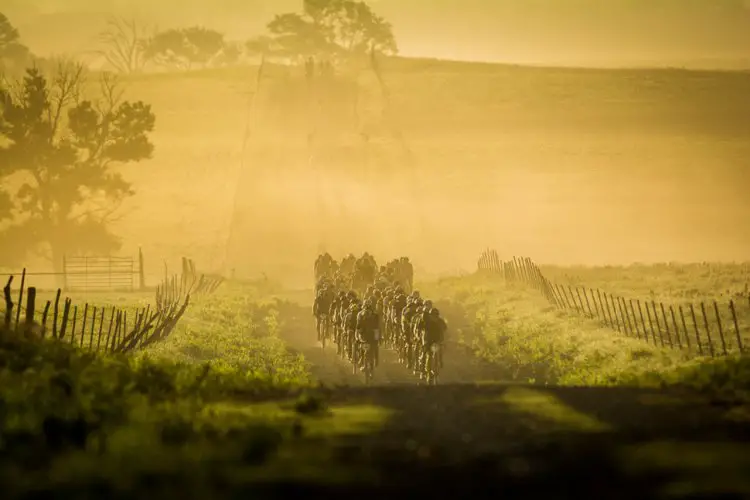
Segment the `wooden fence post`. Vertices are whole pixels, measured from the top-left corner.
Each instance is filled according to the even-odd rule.
[[[568,286],[568,291],[570,295],[572,303],[574,304],[575,308],[577,313],[580,314],[581,312],[579,308],[578,303],[576,302],[574,294],[572,292],[572,288],[569,284]]]
[[[61,290],[59,288],[56,293],[56,296],[54,304],[53,317],[53,323],[52,328],[53,334],[53,338],[58,339],[58,334],[57,325],[59,313],[59,302],[61,294]]]
[[[707,337],[709,348],[710,353],[712,357],[716,356],[711,336],[709,324],[706,313],[705,306],[704,302],[701,302],[701,309],[704,321],[704,325],[707,333]]]
[[[591,294],[593,303],[594,303],[596,316],[598,318],[600,318],[600,309],[598,303],[597,305],[596,297],[592,288],[589,289],[589,290]]]
[[[21,283],[19,293],[19,297],[17,302],[18,306],[16,313],[15,323],[15,327],[18,328],[20,320],[21,306],[23,303],[24,290],[26,273],[25,267],[22,272]]]
[[[628,312],[627,305],[624,298],[620,297],[617,305],[621,305],[620,309],[623,316],[626,324],[626,328],[630,336],[634,336],[631,320]]]
[[[684,311],[682,305],[679,306],[679,311],[681,319],[681,321],[684,333],[684,337],[686,342],[687,349],[691,351],[690,335],[689,335],[684,316]]]
[[[75,345],[76,339],[76,331],[77,317],[78,307],[76,304],[73,308],[73,318],[71,328],[71,342],[70,340],[71,345]]]
[[[65,298],[64,305],[63,309],[62,322],[60,329],[60,339],[64,339],[66,334],[67,325],[69,317],[71,302],[72,302],[70,298]]]
[[[614,302],[611,293],[608,298],[606,291],[604,294],[604,298],[610,318],[613,324],[615,324],[618,331],[621,331],[619,322],[616,311],[614,308]],[[612,303],[612,307],[610,310],[610,300]],[[615,311],[613,315],[613,310]]]
[[[602,316],[606,325],[611,327],[611,322],[609,318],[608,317],[608,308],[605,309],[605,305],[603,301],[602,296],[600,289],[596,288],[598,289],[596,290],[599,302],[602,312]]]
[[[648,343],[649,336],[648,335],[648,331],[646,328],[646,326],[642,310],[640,299],[636,299],[639,310],[639,315],[641,322],[642,327],[644,334],[645,341]],[[654,340],[654,345],[656,345],[655,342],[655,337]]]
[[[669,308],[673,326],[674,326],[676,339],[679,349],[682,349],[682,342],[681,340],[679,328],[676,321],[674,310],[672,305],[670,305]]]
[[[653,313],[653,317],[656,324],[656,328],[659,334],[660,345],[663,347],[665,346],[663,335],[660,322],[658,316],[658,314],[655,301],[652,299],[651,304]],[[648,302],[647,304],[647,313],[648,311]]]
[[[141,291],[145,290],[146,286],[145,277],[144,262],[144,258],[143,253],[141,248],[139,247],[138,251],[139,267],[139,287]]]
[[[640,331],[638,327],[638,320],[635,313],[632,299],[628,299],[628,302],[632,316],[633,320],[633,324],[635,328],[635,332],[638,339],[640,339],[641,338]],[[646,335],[645,339],[648,343],[648,339]],[[645,330],[644,333],[645,335]]]
[[[14,305],[12,301],[11,288],[13,277],[11,274],[3,290],[6,310],[5,309],[4,324],[5,328],[9,330],[11,326],[12,320],[13,309]]]
[[[85,338],[86,329],[86,325],[88,313],[88,303],[84,303],[84,308],[82,322],[81,334],[80,347],[83,347],[83,343]]]
[[[88,350],[91,351],[93,347],[93,340],[95,331],[97,314],[97,308],[98,307],[94,306],[92,312],[92,318],[90,330]]]
[[[717,301],[715,299],[713,302],[715,314],[719,331],[720,338],[724,355],[727,355],[728,352],[723,332],[723,328],[718,307]]]
[[[736,335],[737,342],[740,353],[744,353],[744,348],[737,319],[736,314],[735,308],[733,300],[730,299],[729,307],[731,312]]]
[[[656,333],[655,329],[654,331],[653,323],[649,307],[649,303],[646,301],[644,301],[645,306],[649,323],[649,327],[652,334],[653,341],[655,346],[657,344]],[[661,332],[659,332],[659,335],[662,348],[664,345],[663,340],[661,337]]]
[[[663,302],[660,302],[660,307],[662,314],[662,316],[664,321],[665,333],[666,333],[670,348],[674,348],[674,347],[671,335],[667,318],[664,307]]]
[[[105,315],[106,307],[102,307],[100,314],[100,321],[98,330],[96,348],[96,352],[98,353],[100,349],[101,341],[105,319]]]
[[[586,316],[586,313],[584,308],[583,307],[583,300],[581,296],[579,287],[576,287],[576,294],[578,298],[578,302],[581,304],[581,310],[584,316]]]
[[[592,319],[595,318],[593,311],[592,311],[588,296],[585,287],[581,287],[586,303],[589,314],[589,315]]]
[[[41,337],[44,338],[46,337],[47,327],[47,323],[49,310],[51,306],[51,302],[48,300],[45,305],[42,316],[42,328]]]
[[[36,295],[36,287],[29,287],[27,294],[27,304],[26,308],[25,329],[27,333],[32,331],[34,322],[35,307]]]
[[[691,302],[690,308],[696,339],[699,355],[703,355],[703,350],[699,330],[697,323],[696,317],[693,304]]]

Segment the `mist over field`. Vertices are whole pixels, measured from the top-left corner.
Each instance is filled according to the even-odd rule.
[[[593,66],[661,66],[750,69],[750,7],[745,0],[377,0],[369,3],[392,24],[404,56],[431,57],[527,64]],[[164,0],[160,2],[104,0],[4,0],[2,10],[14,18],[32,48],[41,51],[84,51],[89,47],[105,14],[136,15],[149,19],[165,28],[201,23],[220,29],[234,39],[261,32],[267,20],[275,13],[296,10],[302,3],[298,0],[217,0],[209,2]],[[64,28],[60,23],[73,23],[77,29]]]
[[[0,276],[0,488],[2,499],[58,498],[200,498],[343,498],[489,498],[618,498],[661,499],[750,498],[750,95],[750,0],[713,0],[161,0],[0,0]]]
[[[478,249],[489,246],[556,264],[617,264],[635,262],[745,260],[750,247],[749,204],[750,169],[750,72],[702,69],[743,67],[750,47],[750,13],[745,2],[657,1],[567,2],[455,1],[414,2],[379,0],[371,6],[392,23],[402,57],[382,58],[379,64],[390,95],[389,105],[368,59],[336,69],[336,84],[318,84],[314,160],[306,143],[311,122],[304,69],[268,60],[258,81],[258,58],[240,66],[182,71],[158,69],[122,77],[126,98],[150,103],[156,117],[153,158],[120,168],[136,193],[122,205],[123,214],[113,226],[126,255],[143,248],[151,272],[159,276],[162,262],[186,254],[220,271],[248,277],[267,276],[302,285],[309,279],[309,263],[322,248],[336,255],[368,251],[384,258],[410,254],[422,272],[431,275],[474,269]],[[131,16],[164,29],[197,23],[223,32],[230,41],[256,37],[275,13],[299,8],[298,2],[224,1],[208,4],[155,2],[3,2],[29,48],[42,55],[69,52],[99,68],[105,61],[92,52],[109,15]],[[495,61],[499,63],[446,62],[438,58]]]

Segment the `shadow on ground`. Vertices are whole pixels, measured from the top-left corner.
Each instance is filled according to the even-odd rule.
[[[303,428],[319,429],[298,441],[319,450],[326,450],[328,472],[346,470],[351,480],[342,485],[315,486],[308,480],[286,477],[285,484],[307,494],[352,495],[374,498],[386,495],[469,495],[480,498],[501,495],[514,498],[553,494],[557,498],[746,498],[750,493],[750,480],[745,473],[750,467],[748,419],[736,409],[715,406],[693,397],[650,390],[611,388],[569,388],[495,384],[455,384],[436,387],[404,386],[362,387],[323,389],[321,394],[335,418],[321,416],[304,419]],[[372,415],[367,428],[343,425],[340,417],[350,412],[362,421],[363,411]],[[321,436],[318,430],[330,426],[331,432]]]
[[[750,426],[750,412],[747,408],[722,406],[686,393],[628,388],[574,388],[501,383],[508,378],[499,367],[484,365],[453,342],[447,350],[443,384],[436,387],[418,386],[414,377],[393,359],[385,359],[378,370],[379,385],[366,388],[332,349],[323,350],[315,341],[310,309],[298,303],[281,303],[282,337],[311,362],[314,375],[329,386],[321,390],[321,397],[338,420],[323,416],[303,418],[302,429],[332,428],[330,433],[301,432],[300,445],[325,453],[325,458],[317,458],[329,472],[346,470],[345,476],[358,479],[331,484],[319,477],[315,480],[286,477],[284,481],[267,481],[263,495],[282,497],[292,495],[374,498],[423,495],[528,498],[553,495],[557,498],[750,498]],[[348,411],[362,419],[362,412],[371,413],[367,429],[341,424]],[[462,311],[446,310],[456,324]]]

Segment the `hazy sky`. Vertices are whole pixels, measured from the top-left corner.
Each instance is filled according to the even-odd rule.
[[[516,63],[608,66],[655,65],[750,68],[750,0],[369,0],[370,4],[393,24],[404,55],[495,61]],[[259,34],[274,13],[300,9],[302,0],[183,0],[2,0],[2,9],[19,27],[30,45],[38,51],[82,51],[90,44],[108,12],[131,14],[163,26],[199,23],[225,31],[233,38],[243,39]]]

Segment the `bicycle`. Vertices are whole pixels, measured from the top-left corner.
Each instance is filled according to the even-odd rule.
[[[426,378],[427,385],[437,385],[438,382],[440,369],[442,365],[441,352],[441,345],[438,343],[433,343],[428,350],[427,357],[425,364]]]
[[[331,327],[330,322],[329,315],[325,314],[320,317],[318,328],[318,339],[321,344],[323,349],[325,349],[326,345],[330,332]]]
[[[375,364],[371,344],[364,342],[360,346],[360,354],[364,363],[363,370],[364,375],[365,379],[365,384],[369,385],[372,381],[374,373]]]

